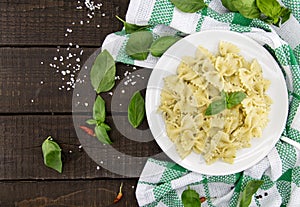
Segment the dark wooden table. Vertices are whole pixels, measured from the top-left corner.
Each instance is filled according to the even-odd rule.
[[[95,1],[95,5],[101,6],[93,11],[87,8],[84,1],[64,0],[41,0],[37,1],[25,0],[10,1],[6,0],[0,0],[0,133],[0,207],[6,207],[13,206],[26,207],[86,206],[90,207],[115,206],[137,206],[135,192],[139,174],[145,163],[145,158],[161,152],[153,139],[145,121],[139,129],[134,129],[128,124],[126,110],[114,111],[111,92],[102,94],[107,106],[107,123],[113,128],[109,135],[113,141],[112,151],[104,149],[98,154],[99,148],[89,146],[95,142],[95,146],[100,143],[94,138],[89,136],[79,129],[79,125],[86,125],[84,121],[91,116],[91,109],[95,95],[89,84],[88,67],[84,73],[84,66],[89,66],[106,36],[111,33],[121,30],[122,24],[114,17],[117,15],[124,18],[130,0],[109,0]],[[43,142],[50,134],[62,148],[63,172],[60,174],[44,165],[41,147]],[[118,83],[122,82],[129,72],[133,73],[141,69],[132,66],[118,63],[117,68]],[[122,182],[124,195],[118,204],[112,204]],[[122,93],[119,98],[121,104],[129,95],[120,89]],[[150,73],[145,72],[144,85]],[[138,142],[139,136],[149,140]],[[78,81],[74,90],[74,79]],[[127,134],[135,135],[130,138]]]

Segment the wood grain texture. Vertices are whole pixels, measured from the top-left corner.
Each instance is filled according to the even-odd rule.
[[[113,128],[109,134],[114,143],[110,146],[113,151],[104,146],[94,137],[89,136],[79,129],[80,124],[87,126],[84,121],[91,116],[93,102],[96,95],[89,83],[89,69],[103,41],[108,34],[118,31],[122,28],[122,24],[114,17],[117,15],[124,18],[130,0],[111,0],[93,1],[97,3],[102,3],[101,9],[97,9],[93,12],[84,7],[84,1],[64,0],[39,1],[21,0],[14,1],[0,0],[0,183],[0,206],[7,207],[15,206],[20,207],[51,207],[66,206],[70,207],[117,206],[137,206],[137,202],[134,194],[139,174],[146,162],[146,158],[163,154],[150,133],[146,119],[138,129],[131,128],[127,119],[127,106],[131,94],[137,90],[142,90],[143,94],[151,71],[128,65],[117,63],[117,81],[112,93],[102,93],[107,109],[107,117],[106,122]],[[50,135],[62,147],[63,173],[60,174],[44,165],[41,148],[42,142]],[[111,204],[117,193],[121,182],[124,182],[124,196],[118,204]],[[72,77],[76,82],[76,88],[72,88],[73,84],[69,84]]]
[[[136,207],[137,203],[135,197],[135,190],[137,182],[137,179],[115,180],[110,179],[106,180],[96,180],[84,180],[62,181],[35,181],[7,182],[0,182],[0,206],[7,207],[13,206],[18,207],[92,207]],[[117,204],[112,203],[118,192],[121,182],[123,182],[123,192],[124,194],[121,200]]]
[[[90,84],[89,74],[90,66],[87,70],[81,69],[87,60],[91,66],[96,55],[90,57],[98,49],[94,48],[73,48],[71,52],[79,56],[81,50],[84,51],[80,57],[80,70],[76,70],[77,66],[76,58],[65,60],[69,53],[65,48],[34,48],[9,48],[0,48],[0,106],[0,113],[38,113],[40,112],[47,113],[63,112],[68,113],[72,113],[73,84],[68,84],[71,80],[73,74],[75,82],[80,79],[81,82],[77,82],[77,87],[75,97],[76,98],[77,110],[86,111],[86,99],[89,99],[88,104],[92,106],[95,94]],[[138,70],[133,70],[134,67],[122,64],[117,64],[117,75],[121,79],[116,81],[116,86],[124,80],[124,74],[128,71],[132,72]],[[111,97],[108,93],[104,93],[103,96],[107,103],[107,110],[111,111],[110,103]],[[146,85],[150,73],[143,75],[144,79],[139,78],[139,83]],[[128,97],[128,93],[120,95],[120,102]],[[134,87],[130,84],[126,87],[123,83],[123,87],[119,88],[119,93],[125,88]],[[58,60],[63,57],[63,61]],[[72,67],[67,67],[70,63]],[[66,71],[70,71],[68,75]],[[67,88],[71,88],[68,92]],[[76,97],[77,93],[80,97]],[[79,100],[81,104],[77,104]],[[92,109],[88,107],[88,110]]]
[[[90,19],[87,15],[92,12],[84,7],[84,1],[82,0],[80,4],[73,0],[58,0],[50,1],[42,0],[38,1],[24,0],[15,1],[1,0],[0,3],[0,45],[11,46],[21,45],[30,47],[40,45],[50,46],[61,45],[61,46],[66,45],[70,42],[85,46],[101,46],[101,44],[107,34],[120,30],[123,25],[114,17],[117,15],[124,17],[128,6],[129,0],[112,0],[94,1],[97,3],[102,3],[102,6],[100,10],[95,10],[94,18]],[[72,32],[66,38],[67,29],[72,29]],[[78,6],[82,6],[84,9],[77,9]],[[83,24],[79,23],[83,20]]]
[[[112,147],[115,151],[111,151],[104,146],[94,137],[89,136],[79,129],[79,125],[86,125],[85,121],[90,116],[81,116],[76,118],[76,122],[74,124],[71,115],[43,116],[0,116],[0,167],[0,180],[54,179],[80,179],[103,178],[124,178],[125,172],[135,172],[137,168],[141,171],[145,163],[146,159],[142,159],[143,161],[134,158],[155,156],[161,152],[150,133],[145,133],[141,127],[140,131],[129,126],[126,116],[114,117],[122,121],[118,125],[123,124],[123,126],[118,126],[124,130],[120,132],[113,121],[112,117],[107,117],[106,122],[113,128],[109,134],[113,142]],[[50,134],[62,149],[63,169],[63,173],[60,174],[44,165],[41,147],[42,143]],[[140,140],[132,140],[133,137],[125,136],[125,135],[135,134],[137,138],[149,136],[147,142],[140,142]],[[93,154],[92,159],[85,151]],[[120,169],[119,171],[111,172],[114,168]],[[146,122],[144,128],[147,129]],[[101,167],[97,171],[97,166]],[[82,144],[83,148],[79,148]]]

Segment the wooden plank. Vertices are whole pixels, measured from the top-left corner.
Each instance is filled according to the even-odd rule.
[[[9,206],[22,207],[34,207],[57,206],[80,207],[107,207],[111,206],[120,207],[135,207],[138,205],[135,197],[135,192],[137,179],[125,180],[100,180],[84,180],[62,181],[36,181],[4,182],[0,182],[0,206],[11,207]],[[120,182],[123,182],[123,196],[121,200],[114,205],[113,202],[119,190]]]
[[[78,5],[77,1],[69,0],[65,0],[47,1],[43,0],[39,1],[20,0],[18,1],[0,1],[0,45],[26,45],[30,46],[37,45],[68,45],[70,42],[84,46],[100,46],[107,34],[118,31],[122,28],[122,24],[114,17],[117,15],[124,17],[128,6],[129,0],[101,0],[102,5],[100,10],[96,9],[94,17],[92,19],[87,15],[92,15],[92,11],[86,8],[83,0]],[[72,32],[68,32],[68,28],[72,30]],[[76,9],[81,6],[83,9]]]
[[[47,113],[63,112],[72,113],[72,102],[74,107],[74,111],[90,111],[95,97],[95,94],[90,84],[89,74],[90,68],[96,56],[96,48],[73,48],[69,51],[65,48],[0,48],[0,106],[1,104],[0,113],[38,113],[42,112]],[[117,64],[117,76],[121,79],[116,81],[116,87],[121,82],[123,87],[118,87],[118,93],[121,94],[118,98],[121,103],[123,98],[128,103],[128,93],[122,93],[120,92],[130,86],[125,87],[123,77],[129,73],[125,71],[133,72],[135,67],[122,64]],[[111,110],[110,104],[111,96],[107,92],[101,95],[107,102],[107,111]],[[139,78],[138,83],[146,85],[150,70],[143,75],[144,79]],[[77,85],[74,93],[72,79]],[[68,58],[69,54],[77,54],[76,57]],[[86,63],[89,66],[87,71],[83,65]],[[80,62],[76,62],[76,58],[80,58]],[[131,84],[128,84],[133,88],[136,87]]]
[[[74,118],[70,115],[44,116],[30,116],[0,116],[0,167],[0,180],[48,179],[74,179],[107,178],[122,178],[126,176],[133,177],[138,177],[148,157],[153,156],[161,156],[162,154],[160,149],[147,129],[146,121],[139,129],[135,129],[129,125],[126,116],[107,117],[106,121],[112,128],[109,134],[113,143],[111,146],[101,144],[95,137],[89,136],[78,127],[85,124],[85,120],[90,117],[79,115]],[[63,170],[62,175],[44,165],[41,147],[43,142],[50,134],[54,139],[62,148]]]

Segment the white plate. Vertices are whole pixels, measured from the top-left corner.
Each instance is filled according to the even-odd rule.
[[[253,40],[241,34],[234,32],[213,30],[193,34],[186,37],[176,43],[166,51],[164,55],[162,56],[153,70],[148,83],[146,94],[146,113],[150,129],[156,141],[160,147],[173,161],[187,169],[196,172],[211,175],[223,175],[230,174],[242,171],[256,164],[266,156],[275,145],[284,129],[287,117],[288,109],[288,97],[286,83],[280,68],[276,62],[266,49]],[[163,78],[171,74],[176,74],[176,69],[183,56],[194,56],[197,46],[202,46],[213,52],[218,51],[218,45],[221,40],[231,42],[240,48],[240,53],[245,59],[249,61],[256,58],[263,68],[263,76],[271,81],[271,85],[267,92],[273,101],[269,115],[270,122],[264,130],[261,138],[254,138],[251,143],[252,147],[238,150],[234,164],[229,164],[222,161],[218,161],[208,166],[200,154],[192,153],[184,159],[181,159],[176,151],[175,146],[167,136],[163,119],[161,115],[157,110],[160,104],[160,94],[163,87]]]

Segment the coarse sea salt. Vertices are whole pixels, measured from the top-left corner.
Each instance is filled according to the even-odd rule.
[[[54,56],[52,62],[49,63],[49,67],[57,69],[55,71],[62,76],[61,80],[64,81],[60,87],[57,88],[60,90],[64,89],[71,90],[71,88],[75,88],[75,82],[84,83],[84,80],[78,80],[78,81],[74,78],[77,73],[81,68],[81,62],[82,58],[78,57],[83,55],[84,51],[79,44],[74,42],[66,41],[67,43],[66,47],[57,46],[56,52],[58,54]],[[78,24],[82,25],[91,23],[96,14],[103,16],[106,14],[102,12],[96,12],[96,10],[100,10],[102,6],[102,3],[98,3],[95,1],[86,0],[84,1],[77,1],[76,9],[86,13],[85,18],[77,21],[72,21],[70,26],[65,28],[64,37],[68,40],[72,34],[76,32],[73,27],[74,25]],[[101,24],[96,24],[95,28],[100,28]],[[63,55],[62,53],[65,53],[64,50],[68,51],[67,55]],[[44,61],[41,61],[40,64],[44,66]],[[85,69],[89,69],[86,67],[85,65]],[[40,83],[43,84],[43,82]]]

